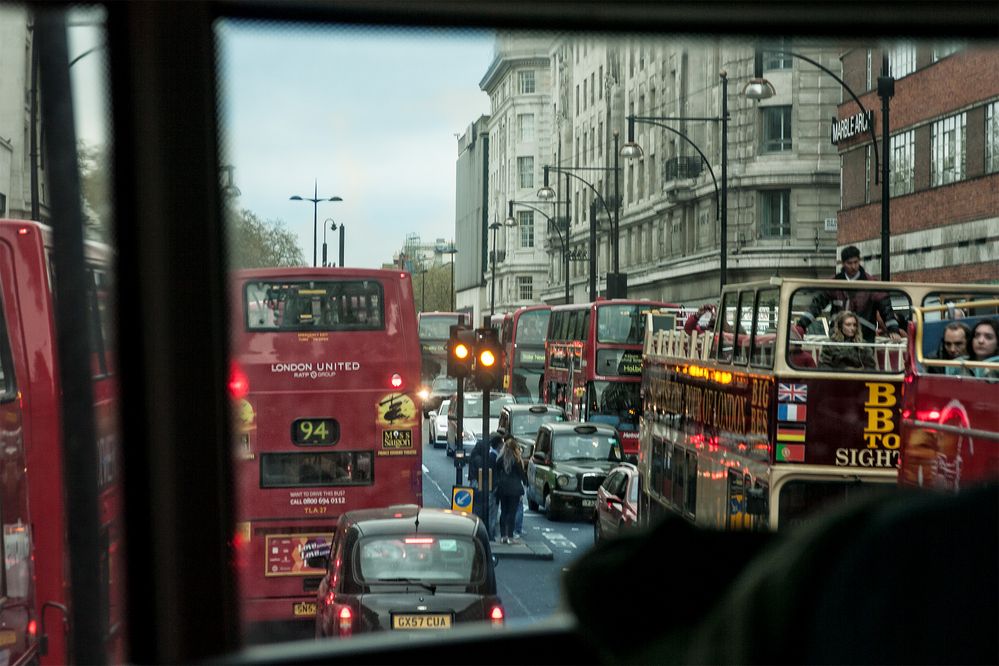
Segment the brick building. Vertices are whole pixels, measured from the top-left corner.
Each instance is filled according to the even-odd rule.
[[[890,155],[890,264],[892,280],[964,282],[999,282],[999,75],[999,49],[922,43],[897,45],[889,50],[892,76],[896,78],[894,95],[890,103],[890,145],[886,151],[881,146],[881,100],[877,95],[877,82],[883,54],[877,49],[858,48],[845,52],[842,58],[844,79],[873,114],[880,155]],[[841,160],[841,204],[838,213],[838,246],[857,245],[870,273],[881,272],[881,187],[877,182],[869,134],[859,133],[838,144]],[[837,114],[841,120],[858,114],[857,105],[846,94]]]

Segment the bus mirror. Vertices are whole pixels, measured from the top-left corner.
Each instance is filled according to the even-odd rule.
[[[746,499],[746,514],[762,516],[767,513],[767,505],[766,496],[763,488],[758,487],[748,488]]]

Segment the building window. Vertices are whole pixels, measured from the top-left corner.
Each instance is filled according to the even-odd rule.
[[[773,152],[788,151],[792,148],[791,125],[791,106],[776,106],[763,108],[763,148],[765,152]]]
[[[530,94],[535,93],[535,72],[532,70],[519,71],[519,90],[521,94]]]
[[[587,106],[587,99],[588,81],[584,78],[583,82],[582,93],[582,99],[583,109],[585,110]]]
[[[763,57],[763,67],[765,71],[787,69],[791,69],[792,65],[792,56],[788,54],[791,50],[790,41],[784,38],[782,38],[764,46]]]
[[[891,74],[895,79],[900,79],[912,73],[916,70],[916,48],[914,44],[907,43],[897,45],[890,50],[889,55],[889,66]]]
[[[892,197],[913,193],[914,163],[914,131],[910,130],[891,137],[890,158],[890,193]]]
[[[963,48],[963,44],[953,42],[949,43],[945,43],[935,44],[933,48],[933,62],[936,62],[951,55],[952,55]]]
[[[518,186],[521,188],[534,188],[534,159],[532,155],[531,157],[517,157],[518,177]]]
[[[872,147],[868,145],[865,151],[865,203],[869,204],[871,200],[871,175]]]
[[[6,216],[6,195],[0,192],[0,217]]]
[[[760,233],[762,238],[780,238],[789,237],[791,232],[790,217],[790,190],[760,191]]]
[[[519,299],[523,301],[533,301],[533,276],[517,276],[517,282],[519,295]]]
[[[534,140],[535,130],[535,118],[534,114],[518,114],[518,128],[520,141],[530,141]]]
[[[520,248],[534,248],[534,226],[533,211],[518,211],[518,225],[520,232]]]
[[[872,90],[872,49],[867,49],[866,54],[866,90]]]
[[[591,105],[595,103],[595,93],[596,85],[595,74],[591,72],[590,79],[590,103]]]
[[[986,130],[985,134],[986,154],[986,172],[991,173],[999,171],[999,100],[986,106]]]
[[[602,64],[599,68],[599,89],[598,93],[599,99],[603,99],[604,76],[603,73],[603,67]]]
[[[957,115],[948,117],[935,122],[932,126],[931,137],[931,186],[942,185],[958,181],[964,178],[965,174],[966,128],[966,112]]]

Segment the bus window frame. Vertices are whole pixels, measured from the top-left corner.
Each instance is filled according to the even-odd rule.
[[[751,344],[749,360],[749,367],[771,370],[775,367],[777,357],[778,345],[780,334],[780,287],[757,289],[754,307],[753,324],[751,335]],[[771,293],[774,294],[773,307],[777,309],[777,316],[775,321],[774,338],[769,363],[763,363],[753,362],[757,354],[757,341],[759,334],[759,322],[761,307],[761,300]]]

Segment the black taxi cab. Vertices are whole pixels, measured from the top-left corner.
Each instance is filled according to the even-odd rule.
[[[546,423],[558,423],[566,421],[567,417],[563,408],[553,405],[529,404],[508,404],[503,407],[498,419],[497,432],[505,438],[513,438],[520,446],[525,464],[531,457],[539,428]]]
[[[346,512],[341,518],[334,535],[326,572],[317,590],[316,638],[336,637],[342,638],[361,633],[388,631],[431,632],[448,630],[459,624],[481,622],[498,626],[504,624],[505,612],[497,591],[493,558],[485,525],[473,514],[406,505]]]
[[[529,509],[537,510],[542,506],[549,520],[556,520],[565,515],[591,517],[596,503],[597,491],[611,469],[622,461],[622,448],[614,427],[604,424],[570,422],[543,424],[539,430],[527,471],[527,496]]]

